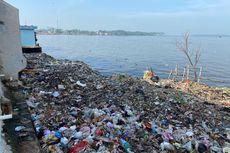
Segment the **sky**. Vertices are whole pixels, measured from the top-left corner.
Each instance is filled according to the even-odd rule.
[[[4,0],[19,9],[20,19],[20,24],[35,25],[42,28],[52,27],[66,29],[97,30],[124,30],[135,31],[158,32],[164,32],[167,34],[182,34],[189,31],[192,34],[230,34],[230,0]]]

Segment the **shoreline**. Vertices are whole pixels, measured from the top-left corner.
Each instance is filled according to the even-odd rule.
[[[108,152],[121,150],[127,152],[128,149],[135,152],[167,150],[175,151],[184,150],[193,147],[190,151],[199,149],[199,146],[211,150],[223,150],[226,146],[223,141],[230,142],[225,134],[230,126],[229,109],[230,104],[229,99],[229,89],[217,89],[191,82],[175,82],[168,80],[164,80],[160,82],[160,86],[151,85],[145,81],[125,75],[109,76],[103,76],[92,70],[87,64],[77,61],[61,60],[55,59],[43,53],[44,54],[27,54],[28,66],[21,74],[21,80],[23,84],[24,91],[27,96],[27,104],[43,149],[52,150],[61,150],[65,152],[74,146],[74,141],[77,145],[85,140],[88,144],[85,150],[96,151],[98,147]],[[126,148],[123,143],[123,139],[132,147]],[[82,133],[81,137],[77,137],[73,132]],[[48,143],[53,139],[56,143],[52,144]],[[159,129],[154,132],[153,125]],[[124,121],[118,125],[119,120]],[[54,135],[58,132],[61,136]],[[66,135],[66,129],[70,134]],[[205,137],[205,141],[199,138]],[[96,147],[94,146],[99,143],[101,144]],[[101,131],[100,135],[96,131]],[[50,141],[49,136],[53,137]],[[66,128],[62,132],[63,127]],[[93,137],[89,137],[92,133]],[[186,143],[188,148],[185,147]]]
[[[180,39],[179,37],[151,38],[152,37],[146,38],[139,37],[133,38],[114,38],[112,37],[108,39],[102,37],[95,38],[97,42],[94,42],[94,38],[90,37],[80,37],[56,36],[38,36],[41,45],[43,44],[44,48],[44,52],[56,58],[75,60],[81,60],[85,62],[95,69],[106,75],[110,75],[116,73],[127,73],[135,77],[141,77],[146,67],[151,66],[156,73],[158,74],[160,78],[168,78],[170,70],[175,70],[176,63],[178,66],[178,76],[182,79],[184,66],[186,66],[188,61],[186,59],[176,47],[174,43],[169,43]],[[203,67],[202,74],[202,82],[211,86],[222,87],[226,87],[230,88],[230,81],[228,77],[230,70],[226,64],[228,60],[224,54],[230,55],[227,48],[223,47],[226,43],[227,39],[222,40],[217,38],[216,44],[220,49],[221,47],[220,54],[216,55],[217,53],[210,45],[207,45],[216,39],[207,37],[201,40],[204,41],[202,45],[203,51],[202,58],[197,70],[198,71],[201,66]],[[197,42],[201,38],[190,38],[194,42],[193,46],[200,46]],[[163,48],[158,44],[165,44]],[[215,54],[216,58],[224,60],[215,60]],[[192,71],[190,73],[191,77],[193,76]],[[158,57],[162,55],[162,59]],[[155,44],[150,42],[157,42]],[[139,43],[141,45],[134,45]],[[74,47],[75,43],[78,45]],[[128,44],[134,44],[133,46]],[[119,46],[123,46],[120,49]],[[55,42],[59,44],[58,46]]]

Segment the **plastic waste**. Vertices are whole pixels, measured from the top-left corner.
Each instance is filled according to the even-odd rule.
[[[155,80],[157,77],[151,69],[147,70],[143,78],[154,84],[154,86],[150,85],[138,78],[135,78],[124,75],[104,77],[98,74],[82,62],[73,62],[66,60],[57,60],[44,54],[38,56],[30,55],[33,59],[29,59],[28,66],[36,69],[36,74],[32,73],[23,72],[26,79],[22,78],[24,94],[30,97],[29,101],[32,102],[30,111],[31,117],[41,142],[45,146],[49,146],[53,153],[59,152],[58,148],[67,153],[66,149],[76,147],[83,152],[101,152],[105,153],[113,151],[117,153],[120,152],[131,152],[130,148],[136,152],[161,152],[160,149],[164,150],[163,152],[201,152],[205,151],[219,153],[228,147],[227,143],[230,142],[229,129],[229,108],[222,107],[222,102],[229,101],[229,90],[224,93],[218,89],[218,90],[188,81],[184,83],[171,80],[161,80],[158,85],[162,88],[157,88]],[[208,104],[210,99],[221,102],[216,105]],[[85,147],[79,148],[83,140],[90,144]],[[200,99],[199,95],[205,95],[206,101]],[[193,90],[198,97],[193,97]],[[208,138],[199,139],[200,135]],[[40,103],[39,107],[35,106],[36,102]],[[177,93],[177,88],[183,90]],[[188,94],[182,91],[191,92],[192,94]],[[197,92],[194,88],[200,88]],[[165,88],[171,88],[174,90],[169,90]],[[193,87],[188,90],[188,86]],[[66,146],[67,138],[69,142]],[[47,69],[47,71],[42,70]]]
[[[23,130],[27,128],[24,126],[17,126],[15,129],[16,132],[22,131]]]
[[[222,152],[222,148],[221,148],[217,146],[214,146],[210,147],[211,152],[217,153]],[[224,148],[223,147],[223,149],[224,149]],[[229,149],[229,151],[230,151],[230,150]]]
[[[51,145],[49,146],[48,147],[48,151],[51,153],[57,153],[57,151],[55,145]]]
[[[86,141],[82,141],[72,146],[68,151],[68,153],[78,153],[85,149],[88,145],[88,142]]]
[[[40,90],[39,95],[51,95],[53,93],[51,92],[41,91]]]
[[[60,94],[58,91],[54,91],[52,94],[53,97],[57,97],[61,95]]]
[[[230,142],[230,133],[225,134],[227,135],[227,140],[229,140]]]
[[[175,147],[171,144],[168,142],[164,142],[166,141],[162,142],[160,145],[162,151],[163,150],[164,152],[164,150],[171,151],[175,151]]]
[[[204,153],[208,151],[208,149],[206,145],[202,143],[198,143],[196,147],[198,152],[199,153]]]
[[[68,140],[66,137],[62,137],[61,140],[61,142],[64,146],[68,144],[69,141]]]
[[[121,138],[120,141],[121,145],[125,150],[127,153],[134,153],[130,150],[131,148],[129,147],[131,147],[129,143],[125,140]]]
[[[51,132],[49,129],[45,129],[44,131],[44,135],[48,135],[52,133]]]
[[[104,88],[104,86],[102,85],[97,85],[96,88],[98,90]]]
[[[195,134],[191,131],[187,131],[186,134],[187,136],[191,137]]]
[[[98,153],[106,151],[105,150],[105,146],[103,144],[102,140],[101,140],[97,142],[96,145],[96,150]]]
[[[74,131],[74,129],[75,131],[77,127],[75,126],[77,125],[72,125],[74,126],[70,126],[70,129]]]
[[[28,100],[26,102],[28,106],[32,108],[36,108],[39,104],[40,103],[36,103]]]
[[[65,89],[64,85],[58,85],[58,89]]]
[[[106,123],[107,127],[112,128],[114,128],[114,125],[110,122],[108,122]]]
[[[67,127],[60,127],[58,131],[62,133],[64,131],[68,129]]]
[[[79,81],[77,81],[76,84],[82,87],[86,87],[86,84],[82,83]]]
[[[202,121],[202,127],[204,128],[205,132],[209,132],[209,129],[204,121]]]
[[[55,133],[55,137],[60,138],[62,138],[62,136],[61,132],[57,131]]]
[[[161,122],[161,126],[163,126],[167,127],[169,125],[169,121],[165,119],[164,118]]]
[[[97,128],[95,132],[96,136],[101,136],[105,133],[101,130],[103,129]]]
[[[81,128],[80,131],[81,133],[82,131],[82,136],[85,138],[89,136],[91,131],[90,127],[86,126],[85,126]]]
[[[159,134],[160,133],[160,129],[159,128],[155,122],[154,119],[151,124],[152,133],[155,134]]]
[[[223,153],[230,153],[230,147],[224,147],[223,149]]]
[[[169,142],[173,140],[174,140],[174,138],[172,134],[168,132],[163,132],[162,135],[163,140]]]
[[[190,151],[188,152],[192,151],[192,142],[190,141],[186,143],[183,147],[184,148],[188,151]]]
[[[78,132],[76,132],[73,137],[77,139],[82,139],[83,135],[84,134],[80,131]]]
[[[84,139],[85,140],[90,144],[93,144],[94,142],[94,138],[95,138],[94,134],[90,134],[89,136]]]

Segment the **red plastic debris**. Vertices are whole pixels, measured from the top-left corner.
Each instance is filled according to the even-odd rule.
[[[88,143],[87,141],[81,141],[80,143],[76,144],[69,149],[68,153],[78,153],[83,150],[87,147]]]

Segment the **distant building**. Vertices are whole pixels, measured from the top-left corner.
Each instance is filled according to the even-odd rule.
[[[6,79],[12,78],[13,79],[17,79],[18,77],[18,72],[25,68],[26,66],[26,60],[23,55],[22,52],[20,36],[19,25],[19,13],[18,9],[10,5],[4,1],[0,0],[0,72],[1,74],[5,74]]]
[[[35,26],[30,25],[32,26],[23,25],[25,26],[20,26],[20,30],[21,38],[22,49],[24,53],[37,52],[41,52],[41,48],[37,42],[36,34],[35,29],[37,29],[37,27]]]

